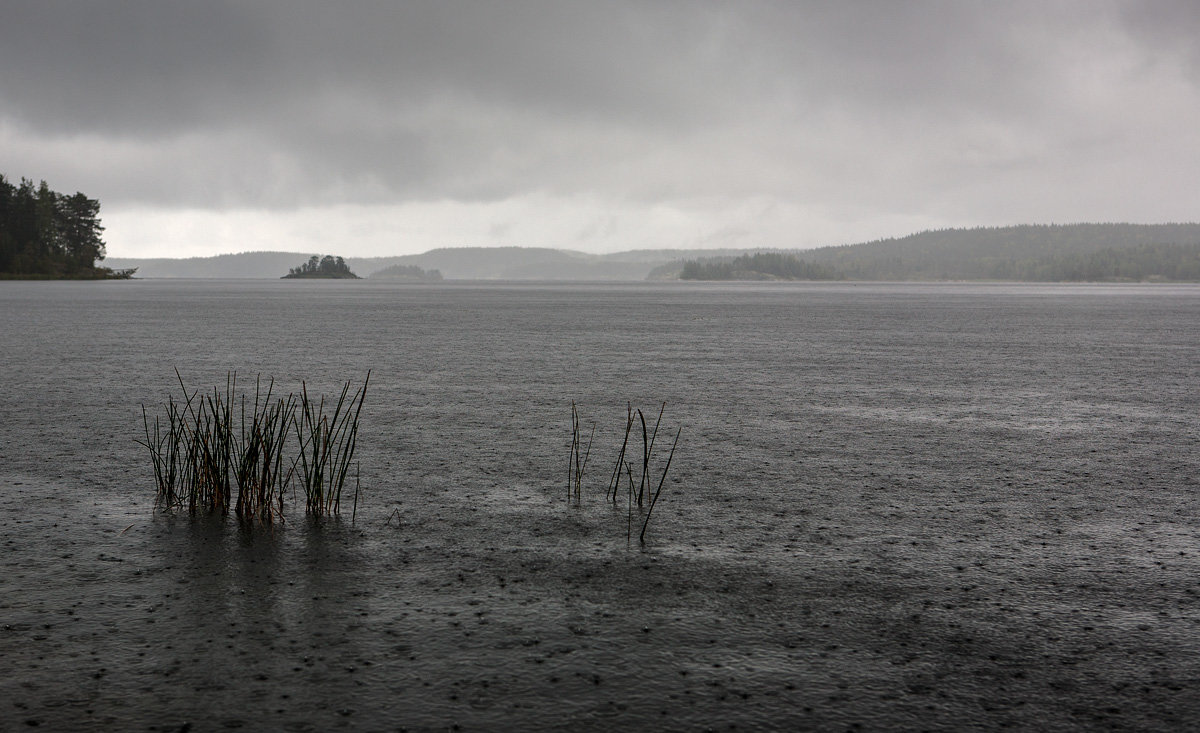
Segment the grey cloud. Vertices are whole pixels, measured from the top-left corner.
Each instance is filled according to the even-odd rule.
[[[1091,118],[1122,114],[1089,98],[1077,79],[1108,62],[1113,43],[1134,53],[1127,75],[1157,73],[1152,64],[1196,63],[1197,14],[1193,3],[928,1],[818,2],[386,2],[48,2],[6,4],[0,24],[0,119],[49,150],[71,135],[121,140],[145,148],[142,155],[78,162],[115,199],[220,207],[236,202],[283,207],[342,201],[491,200],[534,192],[583,194],[649,201],[706,196],[758,196],[803,200],[869,196],[883,207],[916,207],[942,189],[955,188],[954,201],[988,174],[1015,186],[1049,160],[1069,157],[1071,151],[1122,150],[1130,122],[1099,125]]]
[[[1131,3],[1121,5],[1119,14],[1122,27],[1138,40],[1139,44],[1152,59],[1161,59],[1170,64],[1177,58],[1186,66],[1186,73],[1192,85],[1200,88],[1200,4],[1189,0],[1162,0],[1157,2]]]
[[[5,3],[0,30],[0,96],[8,113],[40,129],[72,134],[94,132],[117,135],[156,135],[213,124],[227,115],[232,90],[245,97],[256,87],[272,43],[262,18],[222,3],[122,2],[51,2]]]

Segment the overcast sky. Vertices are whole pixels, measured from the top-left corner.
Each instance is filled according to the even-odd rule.
[[[415,253],[442,246],[548,246],[599,252],[662,247],[804,247],[848,243],[942,227],[1088,221],[1196,221],[1200,173],[1200,3],[1145,0],[878,2],[729,1],[365,2],[73,2],[0,0],[0,174],[46,180],[55,190],[99,198],[110,257],[188,256],[252,250],[287,250],[359,256]]]

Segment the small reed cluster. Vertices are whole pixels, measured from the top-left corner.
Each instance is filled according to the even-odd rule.
[[[622,480],[626,480],[627,512],[627,540],[632,538],[634,505],[644,513],[638,540],[644,544],[646,531],[655,506],[659,498],[683,428],[678,429],[656,486],[653,485],[652,461],[657,436],[666,405],[664,401],[651,430],[648,426],[643,411],[628,404],[622,443],[606,491],[606,500],[618,507]],[[583,474],[591,448],[591,435],[580,459],[582,441],[576,404],[572,402],[572,423],[573,435],[569,465],[570,475],[568,502],[573,497],[577,504],[580,502]],[[636,427],[640,423],[641,440],[640,459],[637,455]]]
[[[360,416],[370,371],[364,383],[353,395],[349,395],[350,383],[345,384],[330,415],[325,414],[325,400],[323,396],[314,402],[308,395],[306,385],[302,382],[299,409],[293,422],[300,447],[298,473],[306,498],[306,511],[318,515],[339,513],[341,494],[356,446]],[[356,509],[358,493],[356,489],[354,500]]]
[[[164,414],[151,419],[142,405],[145,440],[136,441],[148,449],[157,487],[156,505],[167,510],[209,511],[228,515],[231,505],[237,517],[269,523],[283,517],[285,491],[297,481],[305,491],[307,513],[330,516],[340,513],[340,498],[356,448],[359,420],[371,372],[352,395],[347,381],[331,413],[327,413],[325,398],[311,399],[303,382],[300,395],[275,396],[273,379],[265,386],[256,378],[253,402],[246,393],[238,394],[236,373],[228,373],[224,391],[217,388],[207,394],[188,390],[176,369],[182,395],[181,402],[169,395]],[[354,502],[356,511],[358,490],[356,482]]]
[[[595,431],[595,423],[592,424],[586,447],[582,443],[579,417],[576,405],[573,401],[571,405],[572,417],[572,443],[569,464],[568,503],[574,498],[577,505],[581,502],[581,487]]]

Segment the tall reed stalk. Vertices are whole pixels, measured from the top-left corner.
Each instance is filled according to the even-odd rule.
[[[677,432],[657,487],[650,500],[643,523],[639,538],[641,544],[645,544],[645,536],[649,521],[662,489],[676,449],[682,428],[680,427]]]
[[[663,414],[665,410],[666,402],[663,402],[652,432],[647,442],[647,425],[643,414],[639,408],[638,415],[641,424],[643,439],[643,465],[637,500],[639,508],[643,506],[649,487],[650,460]]]
[[[268,382],[265,395],[262,391],[261,378],[257,378],[253,404],[247,417],[247,397],[243,394],[241,398],[240,430],[236,444],[235,478],[238,488],[236,512],[239,516],[270,522],[277,518],[282,518],[285,490],[291,480],[294,461],[288,466],[285,457],[290,427],[296,413],[296,400],[293,394],[271,401],[275,381]]]
[[[627,487],[627,541],[632,541],[634,505],[643,513],[639,541],[644,544],[649,522],[662,491],[683,429],[678,429],[656,485],[653,484],[652,469],[657,438],[667,403],[663,401],[652,429],[641,409],[635,409],[627,402],[625,425],[621,444],[604,498],[617,507],[623,477]],[[568,501],[574,498],[576,503],[580,502],[583,469],[590,454],[591,435],[584,449],[577,406],[572,402],[572,439],[569,466]],[[640,423],[641,455],[638,479],[634,477],[636,441],[635,427]],[[594,437],[595,428],[594,424],[591,431]]]
[[[633,411],[630,403],[627,403],[627,417],[622,444],[610,478],[609,486],[607,491],[606,498],[611,497],[612,504],[616,505],[617,501],[622,469],[626,466],[625,457],[629,441],[629,437],[634,424],[633,415]]]
[[[306,386],[303,382],[296,415],[292,422],[300,445],[297,476],[306,498],[306,511],[316,515],[339,514],[341,494],[356,447],[360,416],[370,376],[369,370],[362,386],[350,395],[351,382],[346,382],[330,414],[326,414],[324,397],[314,400],[309,397]]]
[[[233,395],[236,389],[236,374],[229,372],[224,393],[215,387],[211,394],[201,396],[198,392],[188,392],[177,369],[176,373],[183,395],[183,401],[179,403],[169,396],[164,421],[156,416],[152,424],[142,405],[145,441],[137,441],[149,450],[157,487],[156,504],[165,509],[186,508],[192,512],[203,510],[228,513],[231,497],[230,470],[235,461],[235,443],[233,437],[232,408]]]
[[[156,506],[167,509],[179,507],[183,501],[182,489],[184,466],[183,448],[184,444],[182,415],[179,405],[169,396],[166,408],[165,420],[161,421],[157,415],[151,423],[143,404],[142,408],[145,436],[145,441],[135,441],[149,449],[157,489],[156,498]]]
[[[567,499],[569,503],[573,495],[577,504],[581,503],[581,487],[588,460],[590,456],[590,451],[595,432],[595,426],[593,422],[586,447],[582,443],[579,417],[576,405],[573,401],[571,405],[572,435],[572,442],[569,460],[569,478]]]

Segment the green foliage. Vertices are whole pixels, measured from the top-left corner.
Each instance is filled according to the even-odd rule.
[[[357,275],[352,272],[341,256],[336,257],[329,255],[322,256],[313,255],[307,262],[297,267],[291,268],[288,274],[283,278],[327,278],[358,279]]]
[[[834,280],[843,277],[830,266],[809,263],[792,255],[774,252],[760,252],[732,258],[708,258],[685,261],[679,278],[686,280]]]
[[[54,191],[43,181],[35,188],[32,181],[22,177],[20,185],[13,185],[0,174],[0,276],[32,278],[125,278],[132,275],[132,271],[116,271],[94,265],[105,257],[105,245],[100,236],[103,229],[99,221],[100,203],[79,192],[69,196]]]

